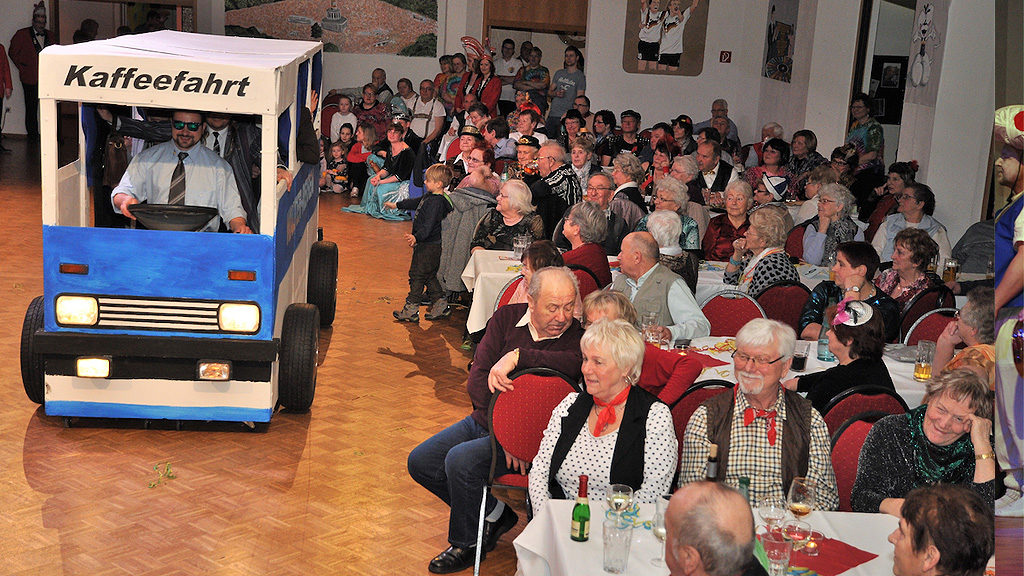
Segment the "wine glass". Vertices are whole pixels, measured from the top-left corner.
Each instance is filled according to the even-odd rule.
[[[790,488],[787,501],[789,510],[797,520],[801,520],[809,514],[814,509],[816,501],[816,481],[805,477],[798,477],[793,480]]]
[[[769,496],[764,498],[759,502],[758,513],[761,519],[766,523],[768,533],[774,531],[785,517],[787,510],[787,505],[780,498]]]
[[[633,498],[633,490],[630,486],[623,484],[610,484],[606,490],[606,501],[610,510],[615,514],[621,516],[621,514],[632,508]]]
[[[655,566],[665,566],[664,559],[665,542],[667,534],[665,522],[665,517],[669,502],[670,496],[665,495],[657,499],[656,504],[656,511],[652,521],[652,532],[661,544],[659,548],[659,555],[649,561]]]

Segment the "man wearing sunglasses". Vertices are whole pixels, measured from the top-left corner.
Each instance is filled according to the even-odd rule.
[[[201,144],[205,124],[199,112],[179,110],[172,113],[171,140],[148,148],[133,158],[120,182],[110,194],[115,211],[133,219],[130,207],[144,200],[152,204],[176,204],[213,207],[219,211],[219,218],[213,218],[205,230],[218,230],[222,218],[233,233],[252,233],[246,221],[234,175],[230,164],[209,148]]]
[[[830,442],[827,427],[821,415],[799,394],[781,387],[780,380],[789,371],[796,338],[793,328],[776,321],[758,318],[750,321],[740,329],[735,338],[734,371],[737,382],[735,390],[713,396],[697,408],[687,425],[683,440],[680,485],[705,479],[711,444],[717,445],[718,464],[715,478],[735,487],[743,477],[750,479],[748,497],[753,506],[766,496],[785,500],[794,478],[805,477],[816,484],[816,510],[834,510],[840,505],[830,455]]]

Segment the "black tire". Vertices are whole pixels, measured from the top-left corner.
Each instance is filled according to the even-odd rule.
[[[44,374],[45,362],[41,355],[36,353],[34,343],[36,332],[43,328],[44,314],[44,303],[43,296],[37,296],[30,304],[26,312],[21,335],[20,357],[22,377],[24,389],[29,399],[38,404],[44,404]]]
[[[337,245],[333,242],[325,241],[318,241],[311,246],[307,283],[307,302],[314,305],[319,309],[320,326],[325,327],[331,326],[334,320],[337,295],[338,251]]]
[[[304,303],[295,303],[288,307],[284,316],[280,342],[278,390],[278,403],[291,413],[304,413],[308,411],[313,401],[316,384],[319,325],[319,311],[315,305]]]

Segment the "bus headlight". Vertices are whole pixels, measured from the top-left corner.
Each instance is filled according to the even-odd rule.
[[[224,303],[219,307],[218,314],[218,322],[221,330],[232,332],[249,333],[254,333],[258,331],[260,323],[260,311],[258,306],[254,304],[240,303]]]
[[[63,325],[73,325],[90,326],[95,324],[98,320],[98,303],[95,298],[86,296],[74,296],[62,295],[57,298],[55,306],[57,323]]]

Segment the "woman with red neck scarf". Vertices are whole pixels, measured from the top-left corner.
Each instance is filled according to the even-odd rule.
[[[644,344],[634,326],[623,320],[600,319],[592,324],[581,339],[583,358],[582,370],[586,392],[569,394],[554,410],[529,474],[529,493],[535,515],[549,499],[564,499],[576,493],[580,474],[588,474],[590,492],[602,495],[610,484],[627,484],[634,490],[635,502],[651,503],[669,491],[678,456],[678,447],[668,407],[636,384],[641,371],[644,354]]]

